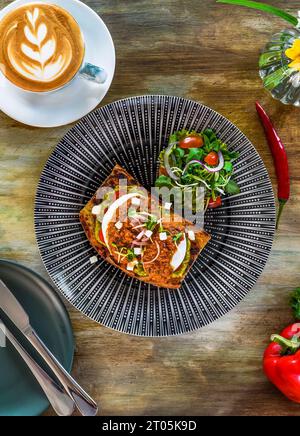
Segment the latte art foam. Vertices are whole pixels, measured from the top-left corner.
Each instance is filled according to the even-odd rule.
[[[65,10],[55,5],[30,3],[15,10],[4,17],[0,23],[0,62],[2,71],[9,80],[18,86],[31,91],[49,91],[60,87],[70,81],[80,68],[84,54],[84,44],[80,29],[73,17]]]

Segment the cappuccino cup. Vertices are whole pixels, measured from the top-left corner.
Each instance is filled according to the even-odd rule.
[[[9,11],[0,21],[0,67],[1,71],[8,81],[22,90],[33,93],[49,93],[64,88],[78,75],[97,84],[102,84],[107,80],[107,75],[104,69],[87,61],[85,54],[85,44],[84,37],[79,25],[75,19],[67,10],[56,4],[37,1],[23,4]]]

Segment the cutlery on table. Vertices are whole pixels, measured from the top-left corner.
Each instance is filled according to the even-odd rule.
[[[95,416],[98,411],[98,407],[96,403],[78,384],[64,368],[39,337],[30,324],[30,320],[28,315],[12,293],[3,282],[4,281],[0,280],[0,308],[8,317],[13,323],[22,333],[52,371],[63,387],[65,391],[74,402],[79,411],[84,416]]]
[[[0,324],[2,323],[4,327],[4,334],[13,346],[23,359],[29,368],[41,387],[49,401],[56,413],[60,416],[71,416],[74,411],[75,407],[74,401],[70,397],[43,369],[39,366],[18,341],[12,333],[7,327],[0,319]]]

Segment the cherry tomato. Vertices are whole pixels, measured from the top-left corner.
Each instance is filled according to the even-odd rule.
[[[217,166],[219,162],[219,158],[217,153],[213,151],[212,151],[205,157],[204,161],[210,166]]]
[[[195,148],[199,148],[203,146],[204,144],[202,137],[194,135],[192,136],[188,136],[179,142],[179,147],[184,149]]]
[[[159,175],[169,176],[167,171],[164,167],[160,167],[159,171]]]
[[[222,201],[221,196],[220,196],[215,199],[217,200],[210,199],[208,207],[211,208],[217,208],[221,206],[222,206]]]

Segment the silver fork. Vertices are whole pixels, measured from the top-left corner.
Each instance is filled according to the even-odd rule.
[[[3,332],[3,333],[21,356],[36,379],[44,392],[49,401],[56,413],[60,416],[71,416],[74,411],[75,407],[75,403],[63,389],[40,367],[27,352],[7,327],[3,323],[0,318],[0,328]]]

